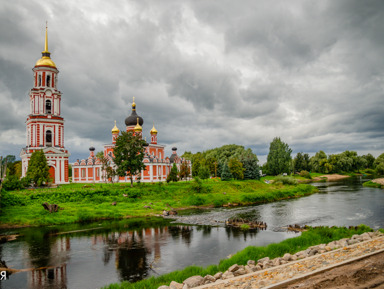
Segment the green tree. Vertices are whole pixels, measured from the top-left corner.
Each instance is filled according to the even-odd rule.
[[[210,175],[215,176],[216,173],[217,175],[217,161],[216,157],[212,156],[208,156],[205,163],[207,168],[209,169]]]
[[[254,154],[250,155],[243,155],[240,160],[243,166],[244,170],[244,179],[259,179],[260,177],[260,168],[258,164],[258,159],[256,155]]]
[[[228,166],[231,173],[234,178],[240,180],[244,179],[244,171],[243,164],[236,158],[231,158],[228,163]]]
[[[199,178],[205,180],[203,179],[208,179],[210,176],[210,170],[205,166],[200,166],[199,170],[198,175]]]
[[[11,168],[11,172],[10,174],[8,168],[13,166],[11,165],[15,162],[16,158],[14,155],[8,155],[5,157],[0,156],[0,179],[4,179],[6,175],[11,174],[11,175],[15,174],[12,172],[14,172],[13,168]]]
[[[205,164],[205,159],[202,153],[201,152],[197,152],[199,153],[194,154],[192,158],[192,176],[198,176],[200,166],[206,165]]]
[[[267,160],[268,172],[272,175],[277,175],[283,173],[290,173],[291,163],[292,160],[291,155],[292,151],[286,143],[282,142],[280,138],[276,136],[270,144],[269,155],[268,153]]]
[[[310,159],[308,154],[306,153],[299,152],[294,159],[294,171],[297,172],[306,171],[310,171],[309,159]]]
[[[34,152],[33,152],[29,161],[27,173],[27,177],[32,181],[35,186],[40,186],[44,184],[45,183],[46,184],[50,181],[49,170],[49,166],[48,166],[46,158],[43,151],[42,150],[38,150]]]
[[[224,163],[221,174],[221,179],[222,181],[226,181],[230,180],[233,177],[230,171],[227,163]]]
[[[175,182],[179,181],[178,180],[178,172],[176,164],[174,163],[169,174],[166,180],[168,184],[170,181]]]
[[[361,156],[366,160],[366,167],[364,168],[368,168],[373,169],[374,167],[375,157],[371,154],[369,153],[366,155]]]
[[[376,168],[376,173],[380,175],[384,175],[384,153],[379,156],[378,156],[374,162],[375,170]]]
[[[328,160],[327,156],[324,151],[320,151],[316,153],[315,156],[311,157],[310,161],[310,165],[312,169],[314,172],[323,173],[328,173],[332,171],[332,164],[328,162]]]
[[[131,188],[133,185],[133,176],[141,172],[141,170],[145,169],[145,165],[143,162],[145,149],[144,145],[147,143],[140,137],[142,136],[135,135],[130,131],[128,132],[122,132],[120,136],[116,140],[116,144],[114,150],[114,158],[113,160],[116,166],[116,172],[120,177],[129,176],[131,181]]]

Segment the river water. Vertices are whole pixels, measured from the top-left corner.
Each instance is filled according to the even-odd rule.
[[[9,288],[99,288],[114,282],[135,281],[180,269],[193,264],[200,266],[214,264],[249,245],[262,246],[299,235],[291,232],[286,232],[283,228],[291,224],[309,225],[346,226],[365,224],[375,229],[384,228],[384,191],[380,189],[362,187],[363,178],[355,178],[329,183],[313,184],[318,187],[320,192],[311,196],[255,206],[229,209],[222,208],[205,211],[190,211],[176,221],[190,224],[174,224],[170,220],[152,219],[107,221],[90,224],[82,224],[37,228],[29,228],[0,231],[0,234],[18,233],[22,235],[17,240],[0,244],[0,259],[10,268],[25,270],[12,274],[5,280],[0,281],[0,289]],[[268,230],[250,231],[246,232],[222,227],[223,221],[234,216],[250,218],[268,223]],[[208,226],[215,223],[216,227]],[[206,225],[192,225],[197,223]]]

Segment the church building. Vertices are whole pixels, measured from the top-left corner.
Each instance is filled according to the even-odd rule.
[[[55,64],[50,57],[50,53],[48,50],[48,35],[46,26],[45,39],[45,48],[40,59],[36,63],[33,69],[34,83],[33,88],[29,91],[30,111],[26,121],[26,147],[22,149],[20,155],[22,162],[22,177],[26,176],[29,161],[33,152],[37,150],[43,150],[47,160],[49,167],[50,176],[53,183],[60,184],[69,183],[68,172],[68,158],[70,155],[64,146],[64,119],[61,115],[61,93],[57,88],[58,74],[59,72]]]
[[[157,139],[158,132],[153,124],[150,134],[151,139],[150,143],[147,143],[143,162],[144,162],[146,167],[138,175],[134,176],[133,181],[150,182],[154,182],[165,181],[173,165],[175,163],[179,171],[183,162],[189,167],[189,171],[191,172],[191,161],[180,158],[177,154],[177,148],[172,148],[172,155],[169,157],[165,157],[164,149],[165,145],[158,144]],[[72,165],[72,182],[78,182],[82,183],[91,182],[106,182],[106,177],[105,172],[102,171],[102,165],[101,160],[94,155],[95,147],[89,147],[90,153],[88,158],[86,159],[79,160]],[[125,120],[126,132],[132,131],[135,135],[139,134],[142,137],[142,126],[144,122],[143,118],[138,115],[136,111],[136,104],[133,97],[132,109],[131,113]],[[104,145],[104,149],[103,151],[104,157],[108,159],[112,167],[114,167],[113,160],[113,153],[117,138],[120,132],[116,125],[116,120],[115,125],[112,129],[112,143]],[[115,176],[113,180],[115,182],[130,182],[129,176],[121,177]]]

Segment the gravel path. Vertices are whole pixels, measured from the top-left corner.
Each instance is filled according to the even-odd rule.
[[[208,288],[212,289],[221,288],[242,288],[246,289],[255,288],[289,288],[287,287],[275,287],[278,283],[301,276],[328,269],[353,259],[377,252],[384,251],[384,237],[380,237],[364,242],[358,243],[335,250],[282,265],[251,273],[233,278],[218,281],[214,283],[201,286],[195,288],[203,289]],[[327,287],[307,287],[288,287],[291,288],[329,288]]]

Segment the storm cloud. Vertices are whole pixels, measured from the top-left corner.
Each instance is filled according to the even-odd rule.
[[[383,99],[384,77],[384,1],[247,1],[189,1],[185,0],[149,1],[74,1],[0,0],[0,155],[17,154],[25,144],[25,121],[29,111],[28,91],[33,85],[32,68],[41,55],[44,43],[45,20],[48,21],[50,55],[60,71],[58,86],[62,94],[62,114],[65,119],[65,146],[71,153],[71,161],[88,156],[88,148],[92,143],[99,152],[103,145],[111,142],[111,130],[116,119],[119,129],[124,130],[124,120],[130,113],[132,97],[136,100],[138,114],[144,118],[144,136],[149,137],[149,131],[154,123],[159,132],[158,142],[166,145],[168,155],[172,146],[177,146],[180,154],[186,151],[196,152],[231,143],[251,147],[263,162],[273,138],[278,136],[288,143],[295,153],[301,151],[312,153],[322,150],[328,153],[336,153],[346,150],[355,150],[360,154],[371,152],[376,156],[384,151],[384,103]]]

